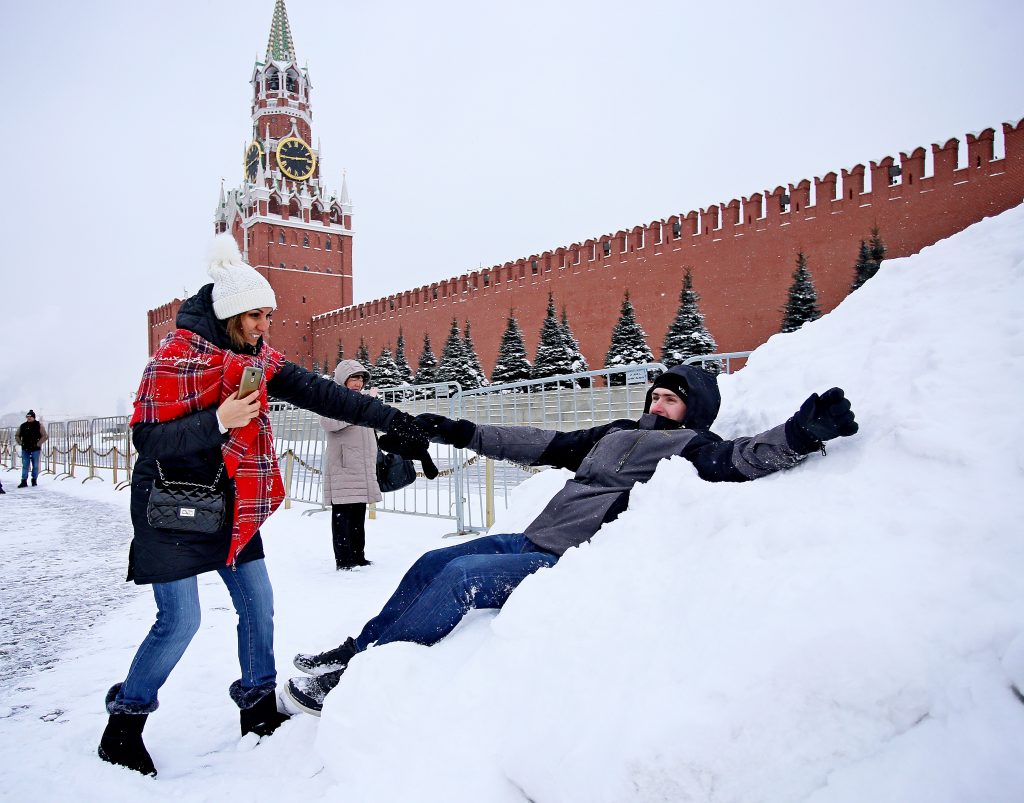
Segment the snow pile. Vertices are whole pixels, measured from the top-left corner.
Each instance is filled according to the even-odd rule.
[[[499,615],[475,613],[449,639],[432,648],[395,644],[357,657],[325,707],[315,746],[349,800],[828,801],[1011,801],[1024,790],[1024,707],[1010,688],[1024,679],[1024,559],[1020,398],[1024,385],[1024,207],[1018,207],[908,259],[887,261],[880,273],[830,315],[792,335],[777,336],[756,352],[743,372],[721,380],[724,402],[716,431],[727,437],[760,431],[786,419],[809,393],[840,384],[852,400],[862,431],[792,471],[743,485],[703,483],[681,458],[666,463],[646,486],[635,488],[629,511],[557,565],[526,580]],[[521,529],[562,480],[550,471],[524,485],[513,514],[492,531]]]

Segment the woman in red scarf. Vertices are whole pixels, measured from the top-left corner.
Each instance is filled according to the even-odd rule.
[[[129,555],[128,580],[152,585],[157,608],[156,620],[137,652],[124,681],[110,688],[106,700],[109,719],[98,750],[101,759],[151,776],[157,773],[141,736],[149,714],[158,707],[157,694],[199,628],[200,618],[196,575],[216,569],[229,591],[238,616],[238,653],[241,673],[228,690],[240,710],[241,732],[269,736],[288,716],[277,711],[273,631],[273,592],[265,564],[259,527],[285,498],[268,415],[268,395],[335,419],[389,432],[404,456],[422,459],[428,476],[435,471],[427,455],[427,437],[408,415],[369,396],[349,391],[292,363],[264,342],[277,301],[273,289],[263,276],[243,261],[231,234],[217,236],[209,270],[214,281],[184,302],[176,318],[177,329],[165,338],[146,367],[135,402],[131,436],[140,455],[133,475],[131,508],[134,536]],[[161,529],[150,524],[146,507],[155,484],[168,487],[204,486],[224,494],[226,515],[220,529],[212,533]],[[242,372],[249,365],[263,370],[263,380],[257,393],[237,398]]]

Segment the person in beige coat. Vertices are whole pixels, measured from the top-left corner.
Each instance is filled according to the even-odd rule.
[[[368,503],[381,501],[382,496],[376,477],[377,444],[374,431],[370,428],[321,416],[321,425],[327,434],[326,447],[323,463],[323,502],[332,508],[331,522],[333,546],[337,570],[346,570],[372,564],[365,557],[365,517]],[[364,389],[370,378],[365,366],[355,360],[342,360],[335,369],[334,376],[335,382],[351,390],[377,395],[375,391]]]

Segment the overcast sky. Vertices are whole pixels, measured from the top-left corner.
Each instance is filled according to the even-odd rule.
[[[810,2],[605,2],[601,0],[520,0],[516,3],[287,0],[299,62],[308,65],[313,84],[314,134],[323,145],[322,176],[335,191],[346,169],[355,213],[355,298],[358,302],[860,163],[1024,116],[1020,53],[1024,6],[1019,0]],[[0,199],[6,224],[0,304],[0,414],[34,408],[44,417],[125,412],[146,359],[146,310],[201,286],[220,180],[236,187],[250,126],[248,82],[255,59],[265,53],[274,0],[128,1],[12,3],[4,0],[2,45],[7,65],[2,113],[7,171]]]

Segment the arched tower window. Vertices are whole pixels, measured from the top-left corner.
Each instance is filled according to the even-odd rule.
[[[310,247],[310,242],[308,234],[304,234],[303,237],[303,247],[307,248]]]
[[[289,203],[288,207],[289,211],[289,216],[296,218],[300,217],[301,215],[299,204],[297,200],[293,198]]]
[[[266,75],[266,81],[267,89],[273,91],[278,91],[280,87],[279,78],[279,71],[275,68],[271,68]]]
[[[298,76],[290,69],[286,74],[286,91],[289,93],[298,93]]]
[[[269,199],[268,208],[268,214],[280,215],[280,207],[279,200],[275,194]]]
[[[281,245],[286,243],[286,239],[285,234],[283,230],[279,230],[279,236],[278,241]]]
[[[331,240],[329,236],[325,238],[325,243],[324,248],[328,251],[332,250]]]

